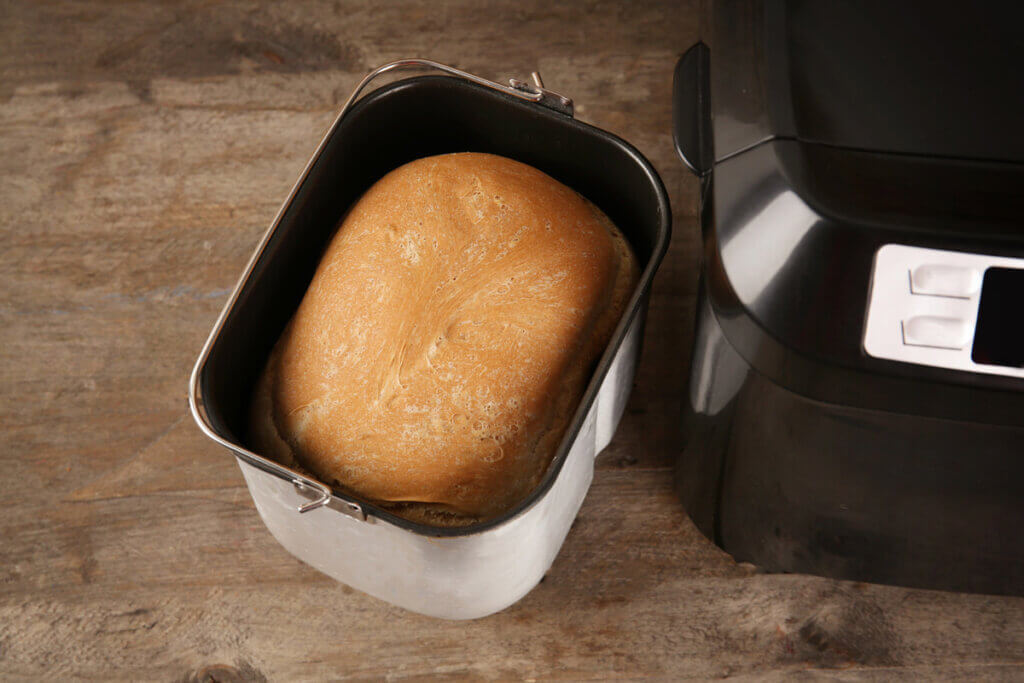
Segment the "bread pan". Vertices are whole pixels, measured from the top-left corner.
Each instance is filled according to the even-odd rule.
[[[532,85],[513,80],[508,87],[427,60],[403,60],[380,67],[365,78],[331,126],[252,257],[211,332],[192,372],[189,393],[190,408],[201,430],[235,455],[261,518],[277,540],[296,557],[345,584],[412,611],[449,619],[479,618],[509,606],[537,585],[554,560],[592,480],[594,457],[610,442],[629,395],[639,354],[651,281],[666,249],[670,231],[670,209],[664,188],[654,169],[636,149],[614,135],[573,119],[571,100],[543,88],[538,75]],[[423,156],[468,151],[495,153],[535,166],[595,202],[625,234],[643,267],[640,280],[542,482],[528,498],[497,519],[461,528],[436,528],[408,521],[249,450],[244,440],[250,395],[267,356],[302,298],[327,243],[344,213],[370,185],[394,168]],[[359,97],[372,79],[386,72],[407,68],[432,69],[443,74],[406,76]]]

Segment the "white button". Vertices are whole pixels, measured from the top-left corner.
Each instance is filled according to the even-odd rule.
[[[914,269],[911,274],[911,290],[913,294],[958,297],[970,297],[977,292],[981,284],[981,274],[978,270],[970,268],[939,264],[924,264]]]
[[[917,316],[903,322],[903,334],[904,344],[909,345],[935,347],[951,349],[961,349],[970,341],[971,331],[965,321],[959,319],[934,316]]]

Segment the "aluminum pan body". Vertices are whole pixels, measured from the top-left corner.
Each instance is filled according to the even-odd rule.
[[[311,566],[356,589],[412,611],[448,619],[472,619],[492,614],[516,602],[537,585],[552,563],[575,518],[593,478],[594,458],[608,444],[622,415],[632,383],[642,335],[643,318],[637,317],[616,353],[612,367],[589,409],[555,482],[532,506],[497,527],[470,536],[434,537],[419,535],[380,519],[367,523],[322,507],[300,516],[295,508],[307,501],[290,482],[237,459],[257,508],[268,529],[288,551]]]
[[[667,198],[657,174],[636,150],[610,134],[530,103],[451,77],[407,79],[372,93],[335,121],[254,255],[203,349],[194,371],[190,399],[197,422],[206,434],[235,453],[261,515],[276,538],[295,556],[354,587],[408,609],[451,619],[482,616],[509,605],[535,586],[554,559],[592,479],[593,458],[611,439],[631,389],[651,281],[668,244],[670,220]],[[302,296],[323,248],[344,212],[372,182],[403,162],[429,154],[468,150],[502,154],[540,168],[595,201],[619,226],[634,247],[643,269],[636,289],[541,485],[517,507],[490,523],[455,529],[428,527],[402,519],[363,501],[355,500],[248,450],[241,438],[249,394],[268,353]],[[323,490],[326,507],[300,515],[295,508],[309,502],[309,491]],[[346,517],[339,510],[364,516],[365,520]],[[297,490],[293,482],[306,484],[306,495]]]

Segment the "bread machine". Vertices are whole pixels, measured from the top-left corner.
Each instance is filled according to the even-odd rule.
[[[296,557],[350,586],[412,611],[450,619],[478,618],[507,607],[531,590],[549,569],[592,481],[594,457],[610,442],[629,396],[640,349],[651,281],[668,245],[670,211],[666,193],[654,169],[635,148],[613,135],[573,119],[572,100],[544,88],[536,74],[532,84],[513,80],[507,87],[432,61],[412,59],[389,63],[367,75],[335,120],[256,250],[206,342],[191,375],[189,399],[194,418],[205,434],[234,453],[261,518],[278,541]],[[632,246],[643,272],[542,482],[528,498],[497,519],[467,527],[439,528],[411,522],[250,450],[243,440],[254,383],[271,349],[302,298],[326,244],[348,207],[375,181],[406,162],[431,155],[464,151],[491,152],[535,166],[595,202],[620,228]],[[358,98],[373,80],[394,70],[436,70],[443,74],[403,78]]]
[[[674,89],[675,139],[680,156],[701,179],[700,216],[704,247],[695,343],[676,484],[689,513],[701,531],[734,557],[773,570],[951,590],[1024,594],[1024,235],[1024,94],[1020,77],[1024,51],[1019,4],[744,1],[712,3],[705,43],[692,47],[677,64]]]

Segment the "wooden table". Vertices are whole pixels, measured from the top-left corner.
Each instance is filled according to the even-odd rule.
[[[235,2],[5,2],[0,23],[0,423],[4,474],[0,480],[0,677],[6,679],[265,680],[456,678],[763,678],[779,680],[822,672],[849,681],[902,676],[966,680],[1024,678],[1024,600],[856,584],[803,576],[766,574],[732,561],[695,530],[671,491],[671,461],[680,444],[679,417],[691,339],[699,240],[695,216],[696,183],[675,157],[670,134],[670,85],[675,57],[698,37],[696,2],[521,2],[490,6],[471,0],[436,4],[429,1],[270,3],[261,8]],[[604,456],[578,520],[545,581],[520,603],[494,616],[470,623],[443,622],[402,611],[337,583],[289,556],[261,525],[232,457],[200,435],[186,409],[186,377],[206,335],[250,253],[336,111],[362,75],[381,62],[422,55],[496,79],[542,71],[548,86],[574,96],[579,117],[631,140],[654,162],[670,192],[675,216],[673,244],[655,283],[642,364],[627,416]]]

